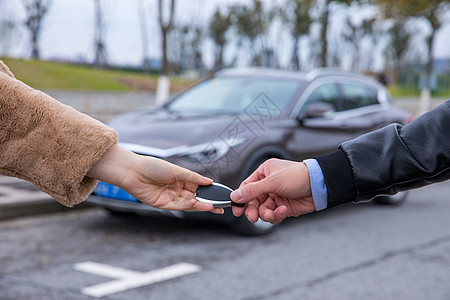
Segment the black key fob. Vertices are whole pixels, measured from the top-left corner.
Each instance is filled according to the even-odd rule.
[[[214,182],[210,185],[206,185],[198,186],[195,196],[198,201],[206,203],[211,203],[215,207],[228,207],[232,206],[244,207],[245,204],[236,203],[231,200],[230,195],[233,190],[227,186]]]

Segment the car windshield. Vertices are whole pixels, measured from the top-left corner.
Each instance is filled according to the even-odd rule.
[[[205,81],[193,87],[184,93],[180,95],[168,104],[167,108],[174,111],[191,112],[231,113],[239,113],[244,112],[247,107],[260,97],[273,101],[279,108],[283,110],[287,108],[304,83],[300,81],[275,79],[241,78],[213,78]]]

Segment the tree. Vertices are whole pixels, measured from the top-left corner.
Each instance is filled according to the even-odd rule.
[[[148,52],[148,33],[147,28],[146,13],[145,4],[144,0],[138,0],[138,8],[139,18],[141,37],[143,56],[143,60],[142,65],[144,72],[149,72],[150,70],[150,60]]]
[[[331,5],[335,3],[340,4],[349,5],[353,2],[362,2],[357,0],[323,0],[319,2],[318,1],[319,16],[318,20],[321,26],[320,32],[320,36],[319,41],[320,39],[321,50],[319,56],[319,67],[328,67],[328,35],[329,25],[331,10]]]
[[[12,16],[13,14],[11,10],[7,5],[5,0],[0,0],[0,10],[3,14],[0,14],[0,37],[1,35],[0,44],[0,56],[6,56],[11,46],[14,35],[16,34],[17,24],[16,20]]]
[[[367,65],[363,66],[362,60],[365,56],[369,62],[373,62],[373,51],[370,50],[362,51],[361,47],[364,40],[371,39],[371,49],[376,49],[376,38],[377,36],[375,32],[374,27],[376,20],[375,18],[362,19],[359,24],[354,21],[351,16],[348,16],[345,23],[346,27],[342,35],[344,40],[351,46],[352,50],[352,69],[362,71],[370,67]]]
[[[160,28],[161,34],[162,66],[161,71],[161,75],[158,79],[156,95],[156,103],[160,104],[167,100],[169,96],[170,86],[170,81],[168,76],[170,69],[168,57],[168,37],[173,29],[174,27],[175,4],[175,0],[170,0],[169,5],[168,16],[168,20],[164,20],[164,11],[163,7],[164,5],[163,0],[158,0],[158,23]]]
[[[31,58],[34,59],[39,59],[40,55],[39,45],[39,41],[42,27],[42,21],[47,13],[51,5],[52,0],[22,0],[25,10],[26,15],[25,22],[25,27],[29,30],[31,38],[31,49],[32,47]]]
[[[175,0],[170,0],[168,20],[165,22],[163,15],[163,0],[158,0],[158,21],[160,28],[161,32],[162,46],[162,67],[161,74],[166,77],[169,73],[169,65],[167,53],[167,45],[168,35],[174,26],[174,21],[173,23],[175,12]]]
[[[201,78],[204,69],[201,50],[202,43],[204,39],[204,34],[201,26],[190,25],[179,25],[174,27],[168,38],[171,46],[168,52],[168,57],[170,61],[171,71],[178,74],[188,70],[195,70]]]
[[[315,2],[314,0],[288,0],[286,3],[285,8],[280,11],[280,14],[283,21],[288,27],[292,38],[294,42],[291,58],[291,63],[292,69],[296,70],[300,70],[301,66],[299,54],[299,45],[300,39],[304,36],[308,35],[311,26],[313,22],[310,11],[312,7]]]
[[[104,19],[104,12],[101,5],[101,0],[94,0],[95,12],[95,38],[94,42],[95,54],[95,65],[98,67],[106,67],[108,64],[107,53],[105,39],[105,35],[106,27]]]
[[[398,22],[403,22],[408,19],[415,18],[426,20],[430,26],[431,30],[430,34],[426,39],[428,53],[428,57],[425,69],[425,84],[422,91],[421,112],[428,110],[429,97],[431,82],[431,78],[433,70],[433,46],[436,33],[446,21],[444,19],[444,15],[450,8],[450,3],[446,0],[377,0],[380,7],[381,11],[385,17],[394,19]]]
[[[228,41],[226,35],[231,25],[231,19],[229,15],[222,15],[219,8],[217,9],[211,19],[209,23],[208,32],[215,45],[215,57],[214,70],[220,70],[224,66],[223,55],[224,49]]]
[[[395,22],[393,26],[389,29],[388,33],[390,37],[390,41],[386,50],[386,56],[389,60],[390,64],[390,68],[394,70],[400,70],[406,67],[406,54],[407,54],[411,38],[411,33],[406,29],[405,22],[399,21],[400,22]]]
[[[196,70],[200,77],[202,76],[204,70],[203,59],[201,48],[202,43],[204,40],[204,32],[200,26],[197,26],[192,28],[193,34],[190,45],[191,45],[191,54],[192,52],[191,66],[189,66]]]
[[[236,5],[231,7],[230,12],[233,24],[236,28],[239,35],[248,40],[252,57],[251,62],[252,65],[261,66],[264,53],[267,52],[266,41],[267,34],[273,18],[275,14],[272,12],[266,13],[263,8],[261,0],[253,0],[252,7],[241,5]]]
[[[0,20],[0,36],[2,37],[0,40],[0,56],[5,55],[8,51],[10,47],[12,38],[14,33],[16,29],[16,23],[13,21],[15,20],[7,19],[5,20]]]

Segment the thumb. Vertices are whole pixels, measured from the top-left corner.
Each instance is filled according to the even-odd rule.
[[[177,172],[175,176],[175,177],[177,181],[193,183],[197,185],[209,185],[214,181],[211,179],[203,176],[197,173],[187,169],[181,167],[175,166],[179,168],[177,168]]]
[[[273,184],[268,178],[264,178],[264,179],[244,185],[239,188],[231,193],[231,199],[235,202],[241,203],[245,203],[255,199],[268,193],[274,191]]]

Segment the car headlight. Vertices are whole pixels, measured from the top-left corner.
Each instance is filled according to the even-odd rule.
[[[228,153],[230,149],[244,142],[246,140],[243,138],[234,138],[225,140],[221,139],[214,140],[207,143],[191,146],[184,151],[179,155],[185,156],[195,161],[204,162],[210,162],[218,160]]]

